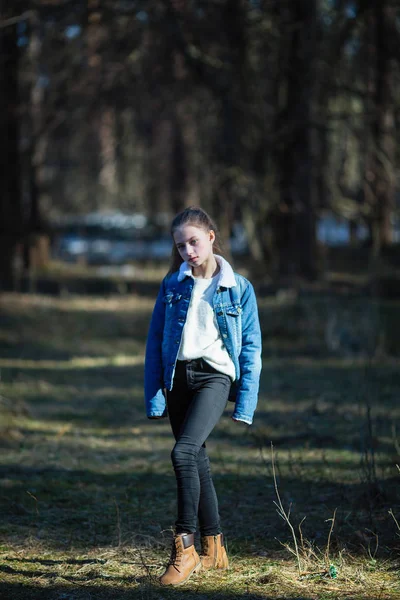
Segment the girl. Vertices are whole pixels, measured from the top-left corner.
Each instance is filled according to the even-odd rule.
[[[168,416],[176,442],[171,455],[177,483],[178,501],[178,513],[170,562],[160,581],[162,585],[178,585],[188,580],[192,573],[202,568],[228,569],[228,560],[221,531],[217,499],[211,475],[205,442],[225,410],[228,398],[235,402],[232,418],[251,425],[257,401],[261,363],[261,336],[255,294],[250,282],[233,271],[229,263],[221,256],[216,227],[207,213],[200,208],[191,207],[178,214],[172,222],[171,232],[174,244],[170,271],[163,281],[154,308],[147,341],[145,367],[145,395],[147,416],[152,420]],[[199,519],[202,552],[201,559],[194,548],[194,535]]]

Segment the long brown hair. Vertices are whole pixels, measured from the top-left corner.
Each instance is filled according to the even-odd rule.
[[[190,225],[202,229],[207,232],[213,230],[215,234],[215,239],[213,245],[213,252],[220,255],[223,254],[223,248],[218,229],[215,223],[206,211],[199,207],[191,206],[176,215],[171,224],[171,233],[172,239],[176,229],[184,225]],[[170,267],[168,274],[169,275],[178,270],[183,262],[175,243],[173,243]]]

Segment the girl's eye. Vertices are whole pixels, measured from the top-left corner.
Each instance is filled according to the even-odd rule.
[[[191,241],[191,245],[196,245],[196,244],[198,240],[196,239]]]

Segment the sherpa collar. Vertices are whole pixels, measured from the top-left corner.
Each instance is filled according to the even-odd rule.
[[[236,286],[236,282],[233,270],[230,264],[223,257],[218,255],[214,255],[218,264],[220,268],[220,271],[218,275],[218,285],[226,288],[230,288]],[[192,277],[192,271],[190,266],[187,262],[183,262],[180,267],[178,275],[178,282],[182,281],[187,276]]]

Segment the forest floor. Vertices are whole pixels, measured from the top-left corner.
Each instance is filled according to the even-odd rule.
[[[161,588],[156,581],[168,557],[175,514],[175,483],[170,460],[172,437],[167,420],[149,421],[145,418],[143,398],[143,361],[144,343],[154,298],[134,295],[103,298],[68,296],[59,298],[7,293],[0,297],[0,592],[1,600],[126,600],[136,598],[154,600],[181,598],[192,600],[245,598],[251,600],[400,599],[400,591],[400,373],[400,359],[390,352],[398,337],[399,306],[395,301],[383,307],[365,299],[297,298],[287,293],[259,300],[264,339],[264,354],[259,406],[253,427],[242,426],[230,420],[231,405],[208,441],[208,445],[230,560],[230,571],[198,573],[179,589]],[[277,513],[278,493],[293,528]]]

